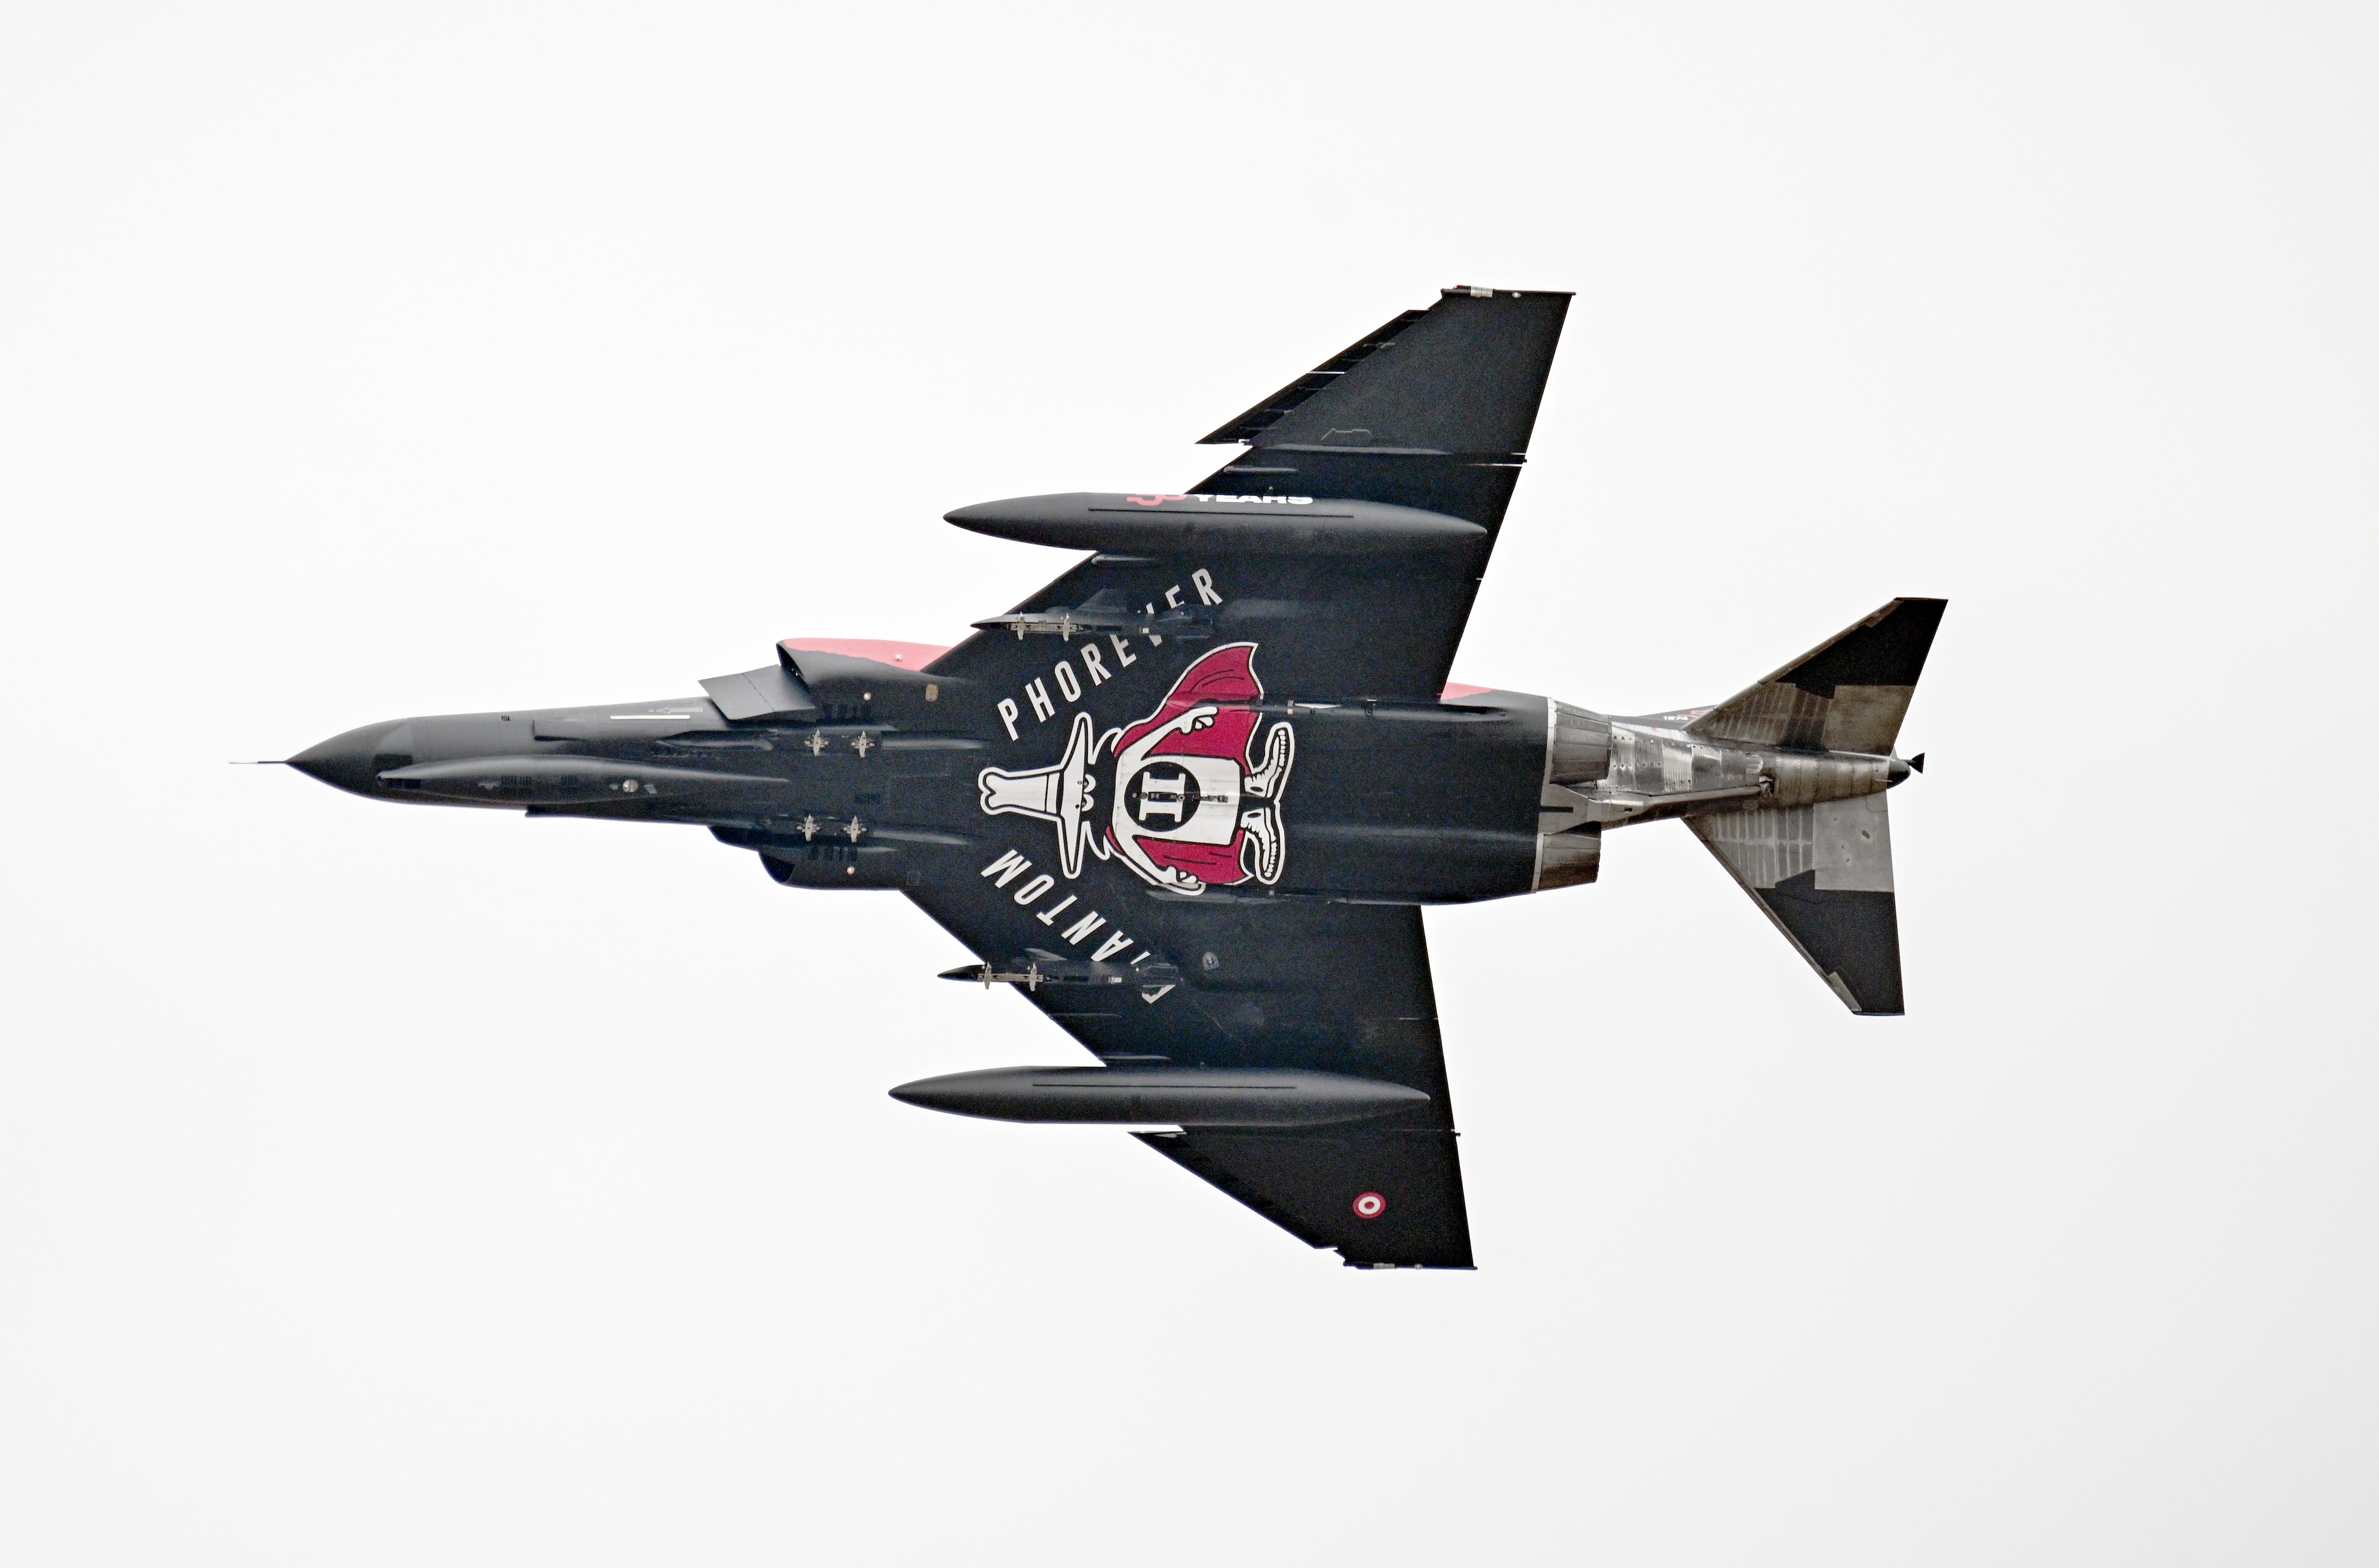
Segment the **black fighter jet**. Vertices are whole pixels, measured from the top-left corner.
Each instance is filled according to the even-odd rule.
[[[976,955],[944,978],[1011,988],[1091,1052],[1100,1066],[998,1068],[909,1083],[890,1092],[912,1105],[1016,1121],[1111,1123],[1303,1239],[1359,1267],[1473,1265],[1420,909],[1592,883],[1607,828],[1673,817],[1702,840],[1853,1013],[1903,1010],[1885,791],[1923,764],[1892,754],[1945,601],[1901,597],[1714,707],[1620,718],[1521,693],[1447,684],[1450,665],[1520,470],[1570,296],[1460,286],[1397,318],[1203,438],[1247,449],[1186,493],[1044,495],[960,508],[948,522],[1003,538],[1082,553],[1059,577],[951,648],[791,638],[760,668],[701,681],[704,694],[672,701],[412,718],[350,730],[289,760],[315,778],[379,800],[701,825],[790,888],[898,890]]]

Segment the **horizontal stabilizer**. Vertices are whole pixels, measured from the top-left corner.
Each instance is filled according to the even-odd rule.
[[[1765,808],[1686,818],[1686,826],[1712,852],[1804,958],[1855,1014],[1892,1017],[1904,1012],[1887,796],[1875,794],[1806,806]]]
[[[1349,1266],[1473,1267],[1455,1133],[1419,1128],[1340,1134],[1317,1131],[1134,1133],[1141,1141],[1316,1248],[1335,1248]]]
[[[1689,723],[1688,732],[1753,745],[1886,754],[1891,751],[1947,604],[1939,598],[1899,598]]]

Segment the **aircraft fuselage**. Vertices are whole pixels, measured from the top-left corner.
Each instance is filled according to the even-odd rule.
[[[1275,880],[1256,887],[1178,887],[1180,897],[1299,897],[1441,905],[1503,897],[1594,880],[1601,829],[1632,822],[1850,799],[1883,790],[1905,778],[1908,765],[1889,757],[1711,744],[1675,729],[1686,713],[1619,719],[1526,694],[1493,690],[1431,704],[1267,700],[1221,705],[1294,736],[1293,760],[1273,796],[1239,792],[1255,773],[1229,755],[1156,759],[1091,802],[1127,824],[1106,840],[1118,845],[1144,826],[1152,842],[1193,843],[1202,819],[1214,820],[1202,838],[1226,845],[1259,802],[1295,803],[1269,830],[1285,839]],[[986,802],[986,754],[1005,748],[1007,720],[995,706],[977,726],[843,722],[731,724],[706,696],[586,706],[415,718],[347,731],[291,759],[291,766],[351,792],[390,802],[707,826],[721,842],[757,852],[772,878],[789,887],[888,888],[982,874],[1015,838]],[[970,693],[948,691],[948,718],[962,721]],[[1060,736],[1065,708],[1039,726]]]

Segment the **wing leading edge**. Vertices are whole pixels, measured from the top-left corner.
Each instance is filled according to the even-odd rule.
[[[1202,439],[1205,444],[1244,442],[1251,451],[1199,484],[1199,492],[1255,495],[1293,493],[1376,501],[1462,517],[1494,531],[1502,520],[1525,456],[1571,296],[1570,293],[1457,287],[1424,311],[1409,311]]]

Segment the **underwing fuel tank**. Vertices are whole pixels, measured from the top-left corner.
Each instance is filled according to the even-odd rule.
[[[1354,1121],[1406,1110],[1428,1102],[1430,1095],[1405,1086],[1323,1072],[1204,1068],[1025,1067],[959,1073],[905,1083],[888,1092],[904,1104],[959,1115],[1020,1122],[1202,1127],[1304,1127]]]
[[[1473,521],[1379,501],[1249,494],[1132,495],[1079,492],[1018,498],[964,507],[946,514],[946,522],[983,535],[1057,548],[1190,556],[1282,553],[1326,557],[1408,554],[1415,551],[1457,549],[1489,537],[1489,530]]]

